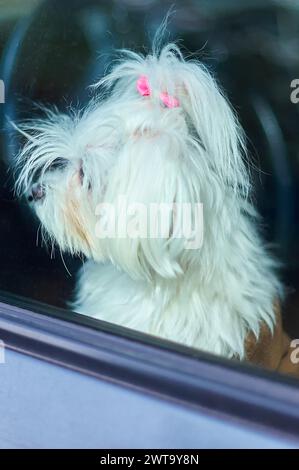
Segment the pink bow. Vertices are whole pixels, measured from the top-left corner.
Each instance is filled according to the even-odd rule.
[[[137,89],[138,91],[141,96],[150,96],[151,94],[151,90],[149,85],[148,78],[144,75],[142,75],[138,78],[137,83]],[[177,98],[173,97],[166,92],[161,92],[159,96],[164,105],[169,108],[179,107],[179,101]]]

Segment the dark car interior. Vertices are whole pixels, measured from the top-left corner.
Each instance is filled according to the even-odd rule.
[[[14,159],[20,143],[10,123],[41,113],[37,103],[56,105],[61,110],[86,102],[92,95],[89,86],[100,77],[117,48],[124,47],[146,50],[150,48],[151,39],[173,2],[150,0],[139,2],[131,0],[116,0],[109,2],[94,0],[7,1],[3,2],[0,13],[0,78],[5,82],[5,106],[0,105],[1,132],[0,137],[1,154],[0,163],[0,263],[0,290],[59,307],[64,307],[71,295],[77,270],[83,260],[71,258],[57,249],[53,252],[43,244],[39,236],[38,224],[25,200],[19,200],[14,193]],[[174,3],[169,20],[169,39],[180,37],[187,52],[202,60],[213,72],[223,87],[237,112],[247,135],[252,164],[251,171],[255,189],[254,194],[256,204],[263,217],[263,233],[281,264],[281,277],[287,288],[287,297],[282,309],[285,328],[291,338],[299,338],[299,134],[297,128],[299,120],[299,105],[291,102],[291,81],[299,76],[299,1],[245,0],[225,0],[203,1],[181,0]]]

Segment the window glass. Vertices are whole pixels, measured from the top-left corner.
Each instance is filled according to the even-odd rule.
[[[46,240],[38,219],[28,202],[28,197],[18,197],[14,192],[14,183],[19,171],[15,166],[15,158],[26,139],[16,132],[11,124],[44,115],[44,111],[40,105],[55,106],[62,112],[71,113],[70,108],[84,107],[94,94],[90,86],[101,78],[115,57],[115,50],[124,47],[140,52],[150,49],[152,39],[173,2],[127,0],[106,2],[97,0],[74,0],[70,2],[62,0],[0,0],[0,77],[1,81],[0,112],[1,121],[0,198],[1,229],[0,234],[0,288],[2,292],[11,293],[60,307],[66,307],[74,292],[77,273],[85,259],[84,254],[72,255]],[[181,40],[184,53],[202,61],[216,77],[236,112],[247,136],[247,145],[251,159],[250,172],[253,185],[252,199],[264,221],[257,222],[261,227],[263,239],[270,244],[273,254],[281,263],[279,275],[286,288],[286,298],[282,304],[284,329],[292,339],[299,338],[299,254],[298,250],[299,228],[298,222],[299,210],[298,99],[296,90],[299,86],[298,66],[299,18],[299,1],[247,1],[227,0],[203,1],[181,0],[170,15],[165,40]],[[112,278],[111,321],[117,323],[117,313],[121,304],[139,296],[142,289],[130,271],[130,279]],[[189,311],[192,294],[187,294],[191,282],[186,286],[182,281],[181,288],[187,290],[179,309]],[[171,327],[160,327],[161,336],[173,339]],[[145,317],[143,327],[136,328],[147,331],[151,322],[160,320]],[[87,303],[91,311],[86,313],[95,316],[95,302]],[[242,246],[236,246],[235,257],[242,258]],[[218,348],[213,344],[213,351],[227,354],[223,345]],[[133,328],[137,327],[128,313],[127,326]],[[102,289],[107,290],[110,286],[108,271],[107,281]],[[167,289],[167,282],[159,284],[157,289]],[[231,296],[236,295],[237,286],[231,286]],[[144,307],[140,294],[140,316]],[[207,338],[204,349],[209,349]],[[239,261],[231,259],[232,265]],[[206,310],[202,315],[210,315]]]

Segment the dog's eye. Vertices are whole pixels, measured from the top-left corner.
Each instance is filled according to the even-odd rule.
[[[79,173],[79,178],[82,185],[84,181],[84,175],[85,177],[83,167],[82,161],[80,164]]]
[[[68,160],[61,157],[59,157],[52,161],[53,162],[49,165],[48,170],[49,171],[53,171],[57,169],[62,169],[67,166],[68,162]]]
[[[85,178],[85,172],[84,174],[83,164],[81,160],[79,170],[79,179],[82,186],[83,186]],[[87,185],[88,190],[91,190],[91,183],[92,182],[88,181],[88,185],[86,181],[85,184],[85,188]]]

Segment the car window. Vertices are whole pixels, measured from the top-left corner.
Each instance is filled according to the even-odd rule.
[[[87,264],[87,254],[75,248],[71,254],[45,234],[42,222],[30,203],[32,199],[45,197],[38,185],[22,196],[15,191],[15,183],[21,171],[16,165],[16,159],[26,142],[26,135],[16,131],[14,125],[32,118],[37,119],[45,115],[44,107],[56,107],[62,113],[71,114],[73,109],[83,109],[95,94],[90,86],[98,81],[116,60],[118,49],[127,48],[139,53],[150,50],[153,37],[170,10],[164,41],[176,41],[189,60],[200,60],[224,90],[244,129],[251,163],[246,167],[253,185],[250,201],[262,216],[262,220],[251,222],[258,225],[261,236],[255,257],[266,256],[261,248],[263,239],[280,266],[274,269],[285,288],[285,295],[278,300],[278,288],[273,290],[273,308],[282,312],[283,325],[277,334],[275,319],[274,343],[284,342],[285,346],[280,356],[293,353],[293,365],[297,365],[296,340],[299,336],[299,304],[298,201],[299,175],[298,136],[298,74],[299,2],[270,1],[181,1],[171,10],[171,2],[119,0],[101,3],[97,0],[73,0],[71,9],[67,1],[3,0],[0,5],[0,94],[1,135],[0,184],[1,226],[0,237],[0,289],[7,298],[12,294],[60,308],[74,310],[70,303],[78,290],[78,271],[81,270],[81,296],[84,300],[85,311],[80,313],[151,334],[151,325],[157,325],[152,334],[196,348],[187,335],[173,333],[174,329],[184,332],[185,322],[194,322],[193,333],[205,339],[200,342],[204,350],[234,358],[234,353],[227,348],[226,338],[231,335],[238,351],[238,341],[247,346],[251,361],[272,368],[273,364],[264,356],[264,345],[272,341],[267,316],[261,315],[256,323],[258,332],[250,328],[251,311],[231,327],[232,332],[224,332],[219,325],[227,315],[226,327],[232,320],[231,303],[218,281],[207,282],[198,295],[210,299],[205,305],[215,304],[215,297],[220,296],[218,308],[203,309],[200,329],[192,305],[197,290],[190,285],[204,283],[195,269],[187,282],[176,272],[172,275],[180,279],[177,289],[184,292],[178,301],[174,294],[172,302],[177,302],[176,311],[185,312],[164,324],[163,302],[172,282],[163,255],[152,262],[149,277],[154,272],[155,282],[151,279],[151,300],[161,292],[157,306],[150,313],[143,296],[148,294],[147,280],[128,268],[134,256],[143,264],[141,252],[119,247],[105,255],[105,271],[99,276],[96,270],[102,259],[96,259],[93,265]],[[245,235],[228,260],[228,273],[241,263],[247,239]],[[94,288],[98,289],[98,275],[103,284],[99,293],[103,315],[97,315],[98,301],[93,298]],[[141,77],[139,92],[143,96],[152,93],[148,83]],[[229,298],[242,294],[238,283],[228,287]],[[199,268],[205,263],[216,264],[215,253],[211,252],[203,262],[199,257]],[[203,237],[209,237],[224,225],[207,227]],[[251,259],[245,260],[241,278],[245,278],[251,267]],[[258,270],[267,287],[268,265]],[[157,164],[155,176],[148,187],[156,188],[160,170]],[[263,285],[254,285],[255,293],[264,300]],[[213,164],[205,159],[206,170],[213,180]],[[134,171],[133,167],[119,176],[130,180]],[[118,249],[125,251],[118,266],[115,257]],[[212,134],[216,122],[212,120],[204,123]],[[142,190],[146,187],[149,176],[145,166]],[[188,165],[184,177],[193,181],[193,174]],[[206,327],[211,332],[220,331],[221,343],[217,344],[217,334],[206,333]],[[231,218],[234,207],[227,207],[227,220]],[[82,179],[89,170],[78,166]],[[213,310],[217,311],[218,318],[212,326]],[[225,207],[226,192],[219,197]],[[261,346],[256,345],[255,332],[261,340]],[[225,181],[229,192],[234,183]],[[220,118],[220,126],[227,116],[224,112]],[[225,254],[219,247],[220,263]],[[124,305],[128,306],[123,315],[119,314]],[[169,107],[169,93],[166,101],[163,106]],[[213,283],[218,286],[214,293],[211,287]],[[241,194],[240,181],[235,185]],[[261,258],[255,265],[264,266]],[[256,312],[262,309],[257,301]],[[215,105],[215,120],[219,109]],[[192,265],[193,256],[186,263]],[[232,163],[232,172],[237,172]],[[225,282],[229,284],[229,274]]]

